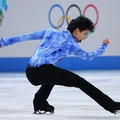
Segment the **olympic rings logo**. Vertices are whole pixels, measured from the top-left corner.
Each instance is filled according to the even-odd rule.
[[[96,19],[94,23],[95,28],[98,23],[99,17],[99,15],[98,10],[95,5],[91,4],[88,4],[84,9],[82,14],[82,12],[80,8],[80,7],[75,4],[70,5],[67,9],[66,12],[66,14],[62,6],[58,4],[54,4],[50,9],[48,15],[48,19],[50,24],[53,28],[58,29],[62,27],[64,23],[64,22],[66,18],[66,22],[68,25],[71,20],[73,18],[68,15],[70,11],[70,9],[74,8],[73,7],[77,8],[78,12],[79,12],[79,16],[82,15],[87,17],[86,14],[87,13],[89,8],[91,8],[95,11],[96,15]],[[55,8],[59,8],[61,10],[62,14],[62,15],[58,20],[58,21],[57,25],[54,25],[51,19],[51,15],[53,11]]]

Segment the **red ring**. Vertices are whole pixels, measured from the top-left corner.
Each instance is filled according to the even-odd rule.
[[[96,18],[96,23],[95,21],[94,26],[96,26],[98,22],[99,16],[98,10],[97,10],[96,6],[92,5],[94,4],[90,4],[86,6],[83,12],[83,15],[85,15],[86,10],[90,7],[94,8],[96,12],[97,17]]]

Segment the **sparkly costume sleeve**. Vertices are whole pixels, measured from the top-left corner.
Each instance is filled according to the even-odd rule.
[[[0,43],[0,45],[3,46],[1,47],[10,45],[20,42],[30,40],[42,39],[45,33],[45,30],[41,31],[37,31],[29,34],[21,35],[9,38],[5,39],[1,38]]]
[[[84,50],[80,49],[75,50],[75,55],[85,60],[90,60],[94,59],[94,58],[99,56],[103,54],[105,50],[105,49],[107,46],[108,45],[103,43],[100,47],[101,48],[99,48],[96,50],[92,52],[85,52]]]

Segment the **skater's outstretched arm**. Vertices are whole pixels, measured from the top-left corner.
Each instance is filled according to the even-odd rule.
[[[80,48],[76,49],[75,50],[75,55],[85,60],[90,60],[94,59],[94,58],[99,56],[103,54],[105,50],[109,43],[110,43],[108,39],[104,39],[106,40],[103,40],[103,43],[98,49],[91,52],[87,52],[81,49],[82,48],[78,49]]]
[[[1,38],[0,41],[0,47],[2,47],[14,44],[20,42],[30,40],[35,40],[42,39],[46,31],[47,30],[40,30],[42,31],[37,31],[32,33],[21,35],[8,38],[4,39],[6,38]]]

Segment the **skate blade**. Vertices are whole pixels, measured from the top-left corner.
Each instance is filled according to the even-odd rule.
[[[34,114],[44,114],[49,112],[49,113],[53,114],[55,112],[53,111],[45,111],[37,110],[39,111],[34,111],[33,115]]]
[[[115,114],[115,115],[120,113],[120,110],[116,110],[114,114]]]

